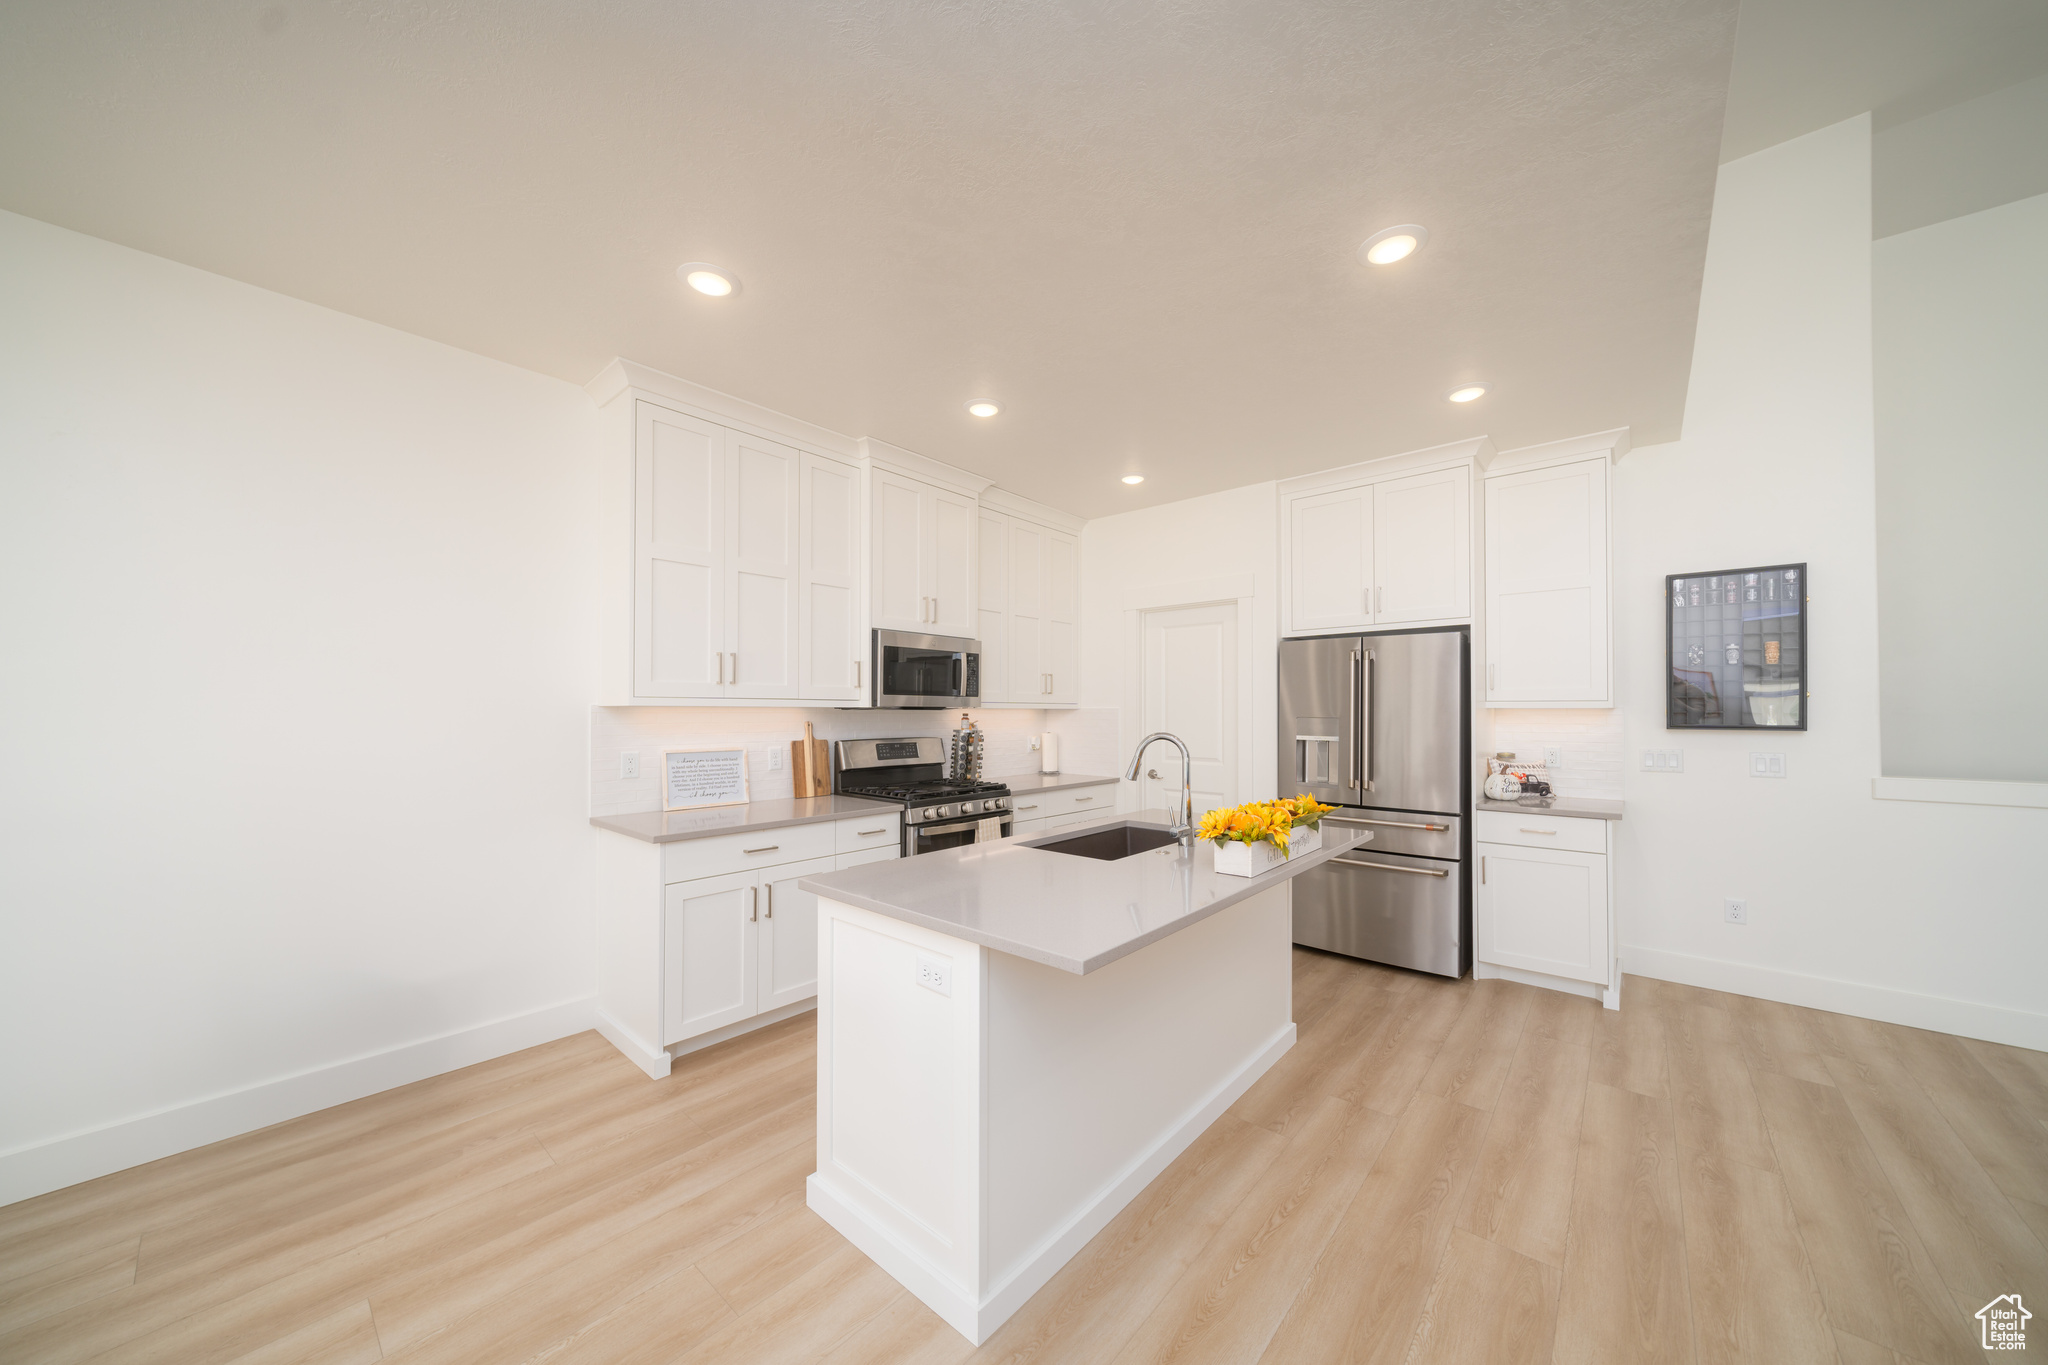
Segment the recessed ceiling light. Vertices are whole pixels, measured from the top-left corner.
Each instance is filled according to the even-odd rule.
[[[967,405],[967,409],[971,415],[982,418],[990,418],[1000,413],[1000,407],[995,403],[987,401],[978,401]]]
[[[1135,485],[1142,484],[1145,480],[1145,476],[1138,474],[1130,474],[1122,477],[1121,481],[1127,485]]]
[[[1489,390],[1489,386],[1483,382],[1473,382],[1455,388],[1447,394],[1448,400],[1455,403],[1468,403],[1485,395]]]
[[[1428,231],[1420,225],[1408,224],[1386,228],[1372,235],[1360,246],[1358,256],[1363,263],[1378,265],[1392,264],[1408,257],[1421,248],[1428,239]]]
[[[677,272],[691,288],[707,296],[723,297],[734,293],[739,285],[736,277],[721,267],[705,262],[693,262],[680,265]]]

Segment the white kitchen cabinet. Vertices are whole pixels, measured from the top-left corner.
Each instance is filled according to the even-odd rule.
[[[1078,656],[1078,541],[1072,536],[1056,530],[1047,532],[1042,653],[1047,674],[1046,706],[1075,706],[1080,700]]]
[[[599,1029],[611,1042],[652,1076],[665,1075],[672,1057],[807,1009],[817,992],[817,899],[796,884],[803,877],[899,856],[900,812],[880,805],[866,815],[658,844],[610,830],[599,831],[597,892]]]
[[[1472,568],[1471,462],[1410,473],[1359,474],[1333,486],[1327,476],[1315,476],[1282,493],[1283,635],[1317,634],[1377,627],[1456,623],[1470,620]]]
[[[859,471],[852,466],[807,452],[802,455],[801,553],[803,698],[858,703],[867,696],[867,630],[861,606],[862,521]]]
[[[973,592],[977,505],[971,497],[888,470],[876,469],[872,476],[872,519],[874,623],[877,627],[932,634],[971,637],[979,607]]]
[[[1613,705],[1609,587],[1608,457],[1604,455],[1490,475],[1485,480],[1485,627],[1484,698],[1489,707],[1557,706],[1600,707]]]
[[[1479,869],[1474,896],[1475,976],[1509,975],[1532,984],[1602,996],[1612,1006],[1618,1003],[1612,884],[1612,822],[1600,819],[1561,817],[1540,811],[1478,811],[1474,847]]]
[[[864,693],[853,679],[866,657],[860,595],[860,488],[858,467],[712,423],[651,402],[635,403],[633,516],[632,675],[629,702],[709,699],[858,701]]]
[[[1045,629],[1044,612],[1046,589],[1046,529],[1018,518],[1009,520],[1009,605],[1010,661],[1004,691],[1005,700],[1028,704],[1041,704],[1046,694],[1044,645]]]
[[[1471,613],[1471,474],[1465,467],[1432,471],[1378,483],[1373,490],[1374,624],[1381,627],[1468,618]]]
[[[1003,706],[1062,707],[1078,704],[1078,542],[1073,534],[1027,518],[985,508],[980,512],[979,635],[982,653],[983,704]]]
[[[981,646],[981,696],[984,704],[999,704],[1009,701],[1010,626],[1009,621],[1009,517],[984,508],[978,513],[977,558],[977,594],[978,608],[975,635]]]

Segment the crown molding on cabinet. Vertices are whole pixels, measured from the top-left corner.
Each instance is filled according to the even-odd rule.
[[[1085,525],[1085,519],[992,486],[980,493],[979,502],[986,509],[1078,535]]]
[[[1630,451],[1630,428],[1624,427],[1500,452],[1487,467],[1487,473],[1494,474],[1564,463],[1594,455],[1606,455],[1611,462],[1617,462]]]
[[[855,444],[855,458],[864,465],[881,467],[920,481],[942,486],[977,500],[994,484],[992,480],[912,452],[872,437],[862,437]]]
[[[1277,487],[1283,498],[1289,494],[1338,487],[1361,481],[1375,481],[1392,476],[1471,461],[1484,470],[1496,456],[1490,437],[1481,437],[1373,459],[1280,481]]]
[[[706,420],[845,460],[859,459],[859,443],[842,434],[722,392],[621,358],[616,358],[582,387],[601,409],[629,390],[674,404]]]

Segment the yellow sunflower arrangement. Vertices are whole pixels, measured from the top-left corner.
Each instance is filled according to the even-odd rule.
[[[1198,829],[1198,837],[1221,845],[1232,842],[1254,843],[1267,841],[1286,854],[1293,830],[1298,827],[1313,829],[1318,827],[1322,814],[1337,808],[1320,803],[1304,793],[1292,799],[1246,803],[1234,808],[1212,810],[1203,816]]]

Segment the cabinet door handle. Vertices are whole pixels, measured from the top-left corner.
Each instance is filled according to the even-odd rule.
[[[1497,686],[1497,664],[1488,664],[1488,688],[1489,692],[1496,690]]]
[[[1384,588],[1382,584],[1375,589],[1375,615],[1384,611]]]
[[[743,850],[743,854],[752,855],[778,850],[780,845],[771,845],[760,848],[748,849]]]
[[[749,917],[751,923],[759,920],[759,888],[750,886],[750,912]]]
[[[1449,875],[1448,870],[1433,870],[1362,861],[1338,857],[1330,860],[1338,864],[1405,873],[1413,875],[1422,875],[1442,878]]]
[[[1553,837],[1559,832],[1555,830],[1547,830],[1524,827],[1520,827],[1520,832],[1526,834],[1533,834]]]
[[[767,889],[766,908],[764,914],[764,918],[772,919],[773,911],[773,883],[769,883]]]
[[[1035,805],[1028,806],[1020,806],[1014,808],[1018,812],[1033,810],[1039,808]]]
[[[871,830],[861,830],[856,832],[858,837],[864,837],[883,834],[888,832],[886,828],[879,828]]]
[[[1481,859],[1481,877],[1482,885],[1486,884],[1487,878],[1486,857],[1483,855]]]
[[[716,681],[718,685],[723,685],[725,681],[725,656],[723,652],[719,652],[715,655],[717,662],[716,666],[717,674]]]
[[[932,619],[933,623],[937,623],[940,619],[940,611],[939,600],[935,595],[932,599]]]
[[[1075,803],[1079,804],[1093,801],[1096,797],[1090,796],[1073,798]]]
[[[854,686],[858,689],[862,684],[862,661],[857,659],[854,662]]]

